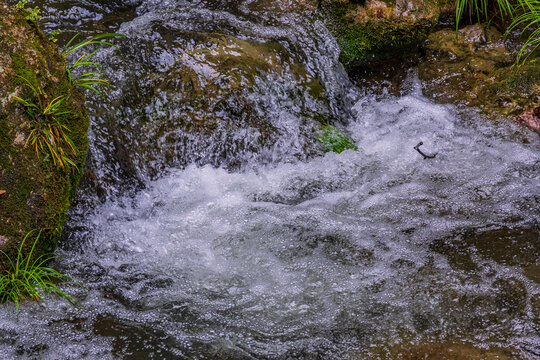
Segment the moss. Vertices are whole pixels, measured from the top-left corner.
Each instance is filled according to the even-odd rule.
[[[36,248],[36,255],[54,250],[65,220],[65,216],[80,179],[80,173],[69,169],[63,170],[57,167],[43,154],[39,158],[31,147],[23,147],[30,130],[28,114],[18,103],[6,101],[0,105],[0,188],[7,191],[0,199],[0,211],[2,218],[0,225],[0,236],[8,241],[1,249],[13,257],[25,234],[33,229],[44,229]],[[20,15],[0,5],[0,14],[9,31],[0,29],[0,50],[12,56],[0,59],[0,66],[6,70],[0,74],[0,98],[7,99],[9,94],[14,92],[23,97],[32,97],[31,90],[24,86],[21,76],[38,86],[43,90],[49,100],[59,96],[65,96],[66,100],[62,106],[70,114],[62,116],[59,120],[70,129],[70,138],[80,152],[77,164],[82,170],[88,145],[87,132],[89,121],[84,105],[84,97],[80,92],[70,86],[65,71],[65,62],[58,49],[39,29],[35,23],[24,20]],[[0,262],[0,268],[6,265],[3,258]],[[30,242],[23,247],[31,246]]]
[[[405,49],[413,47],[425,40],[435,24],[427,21],[422,23],[402,22],[379,24],[370,23],[362,24],[349,24],[342,27],[338,30],[339,39],[342,49],[340,56],[340,61],[346,65],[350,65],[361,62],[386,59],[401,52]]]
[[[326,152],[333,152],[340,153],[348,149],[357,150],[356,146],[352,142],[348,136],[335,127],[331,125],[326,125],[322,127],[320,132],[316,135],[316,139],[322,144]]]
[[[362,63],[387,59],[400,53],[405,49],[414,47],[426,39],[437,22],[437,16],[428,16],[424,19],[415,19],[407,16],[396,18],[391,14],[391,7],[385,8],[387,18],[378,19],[376,15],[364,12],[362,16],[366,18],[361,21],[358,20],[358,11],[364,7],[356,4],[334,1],[327,6],[329,15],[332,20],[338,41],[341,47],[340,60],[346,67]],[[395,7],[395,2],[387,5]]]
[[[533,87],[540,85],[540,67],[535,62],[531,65],[527,65],[523,67],[513,74],[506,82],[509,87],[515,90],[522,92],[533,92]]]

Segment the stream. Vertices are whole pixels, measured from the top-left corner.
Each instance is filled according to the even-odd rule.
[[[122,52],[109,47],[97,55],[114,87],[109,91],[110,102],[89,94],[87,103],[92,123],[87,167],[52,267],[71,276],[85,286],[69,289],[81,302],[74,308],[55,297],[23,306],[19,317],[0,309],[0,359],[409,359],[393,355],[396,347],[415,349],[430,344],[461,344],[507,356],[492,358],[539,359],[540,353],[540,141],[538,135],[509,122],[488,119],[478,111],[435,103],[424,96],[414,68],[409,73],[401,97],[354,86],[338,61],[339,48],[326,23],[309,8],[309,1],[277,0],[142,0],[118,2],[45,0],[33,2],[46,10],[42,25],[46,31],[61,29],[60,44],[81,30],[84,36],[113,30],[128,37],[115,40]],[[322,117],[350,135],[358,150],[324,153],[313,137]],[[421,140],[426,153],[438,153],[435,159],[425,159],[412,148]]]

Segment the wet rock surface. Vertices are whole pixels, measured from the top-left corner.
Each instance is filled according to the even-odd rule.
[[[58,49],[41,31],[34,22],[26,21],[23,14],[14,10],[3,3],[0,4],[0,189],[6,192],[0,198],[0,236],[2,240],[1,249],[6,252],[13,258],[21,241],[31,229],[44,229],[37,247],[36,255],[53,250],[59,237],[70,202],[75,193],[81,173],[75,169],[63,169],[53,164],[53,160],[43,152],[38,156],[32,144],[26,145],[32,130],[32,118],[21,104],[13,100],[14,95],[37,102],[35,93],[25,85],[26,81],[42,91],[39,101],[50,104],[54,98],[60,96],[64,99],[59,110],[67,113],[57,119],[68,128],[69,136],[80,153],[73,160],[79,168],[83,167],[88,143],[87,136],[88,118],[83,104],[84,100],[82,94],[71,87],[66,76],[65,62]],[[32,245],[32,241],[26,241],[25,251]],[[2,262],[7,260],[2,256]]]
[[[306,159],[324,153],[314,134],[325,124],[346,124],[350,115],[343,104],[352,102],[350,82],[334,54],[337,46],[322,22],[313,16],[316,7],[312,1],[268,2],[238,1],[210,1],[193,4],[182,1],[158,4],[146,0],[134,10],[139,16],[122,24],[118,30],[128,36],[120,45],[122,52],[104,54],[102,61],[110,65],[110,77],[114,79],[115,90],[108,105],[90,98],[89,107],[96,115],[91,130],[92,143],[87,170],[89,192],[104,198],[114,193],[116,184],[122,184],[131,189],[143,188],[144,179],[159,177],[171,167],[181,168],[189,164],[221,166],[231,170],[245,168],[248,163],[275,163]]]
[[[500,32],[493,27],[487,28],[483,25],[477,24],[460,29],[457,37],[454,29],[444,29],[431,34],[426,43],[426,60],[419,63],[419,76],[423,83],[423,89],[424,93],[439,102],[456,104],[477,107],[488,113],[509,116],[515,116],[532,109],[540,105],[540,69],[533,55],[519,70],[514,67],[515,53],[504,40]],[[532,121],[529,126],[539,128]]]
[[[391,346],[382,350],[376,350],[369,354],[368,358],[374,360],[393,360],[397,359],[402,360],[439,359],[440,360],[496,360],[529,359],[529,354],[525,351],[519,349],[497,348],[488,348],[488,349],[476,347],[470,344],[457,342],[455,343],[448,342],[446,343],[424,343],[407,345]]]
[[[239,168],[252,159],[259,163],[271,162],[276,159],[284,160],[283,156],[305,159],[321,152],[320,145],[315,141],[314,133],[324,123],[332,120],[325,89],[321,81],[281,44],[274,41],[263,42],[243,40],[228,35],[193,33],[192,37],[195,41],[193,46],[181,55],[167,71],[153,73],[143,77],[133,84],[134,89],[119,100],[122,108],[137,109],[130,116],[130,122],[117,127],[115,136],[126,150],[127,160],[139,171],[155,176],[168,167],[183,167],[191,163],[203,165],[223,166],[230,169]],[[287,138],[287,134],[294,134],[294,144]]]
[[[540,282],[540,233],[536,227],[531,228],[467,229],[459,232],[454,236],[436,241],[431,245],[432,249],[447,256],[451,265],[456,268],[471,271],[476,270],[478,261],[475,257],[479,256],[488,261],[492,260],[499,264],[519,267],[527,277],[536,282]]]

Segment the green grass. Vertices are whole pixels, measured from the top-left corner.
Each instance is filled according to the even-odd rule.
[[[316,138],[324,147],[326,152],[333,152],[340,153],[348,149],[358,150],[349,138],[338,129],[331,125],[326,125],[322,127],[320,132],[316,134]]]
[[[68,166],[78,170],[75,162],[79,153],[73,142],[67,134],[70,132],[69,128],[58,119],[62,116],[70,114],[64,105],[67,94],[56,97],[51,100],[38,85],[33,83],[25,77],[19,76],[25,86],[31,90],[31,96],[27,98],[13,96],[14,100],[24,106],[30,118],[30,133],[24,147],[32,145],[39,159],[40,153],[44,153],[47,157],[52,159],[54,165],[64,169]],[[82,87],[95,92],[106,99],[99,87],[110,87],[110,83],[102,77],[96,69],[100,69],[103,65],[89,60],[104,46],[109,46],[119,49],[115,45],[106,40],[113,37],[125,37],[124,35],[113,33],[107,33],[94,36],[76,43],[79,34],[75,35],[64,47],[61,53],[66,60],[66,72],[70,85]],[[72,54],[82,51],[91,46],[92,52],[85,53],[76,59],[71,65],[66,59]],[[94,68],[79,75],[74,75],[75,69],[87,67]],[[51,35],[57,35],[56,31]]]
[[[89,60],[104,46],[109,46],[118,49],[118,47],[106,39],[116,37],[125,37],[124,35],[115,33],[107,33],[94,36],[74,44],[80,33],[77,33],[65,46],[62,51],[62,55],[66,58],[66,69],[67,75],[71,84],[88,89],[98,94],[102,97],[106,99],[105,94],[98,88],[109,87],[111,86],[107,80],[103,79],[102,74],[98,71],[103,67],[99,63]],[[69,64],[67,60],[68,56],[92,46],[92,51],[88,53],[83,53],[74,63]],[[93,69],[76,76],[73,72],[78,68],[82,68],[84,67]]]
[[[493,2],[493,0],[456,0],[456,30],[458,29],[459,23],[465,12],[467,9],[469,18],[472,20],[473,15],[476,15],[477,21],[480,22],[484,20],[488,21],[489,11],[489,4]],[[514,13],[514,8],[509,0],[495,0],[498,9],[501,16],[512,16]]]
[[[517,28],[521,29],[522,33],[530,32],[526,41],[520,49],[516,59],[516,64],[518,67],[524,64],[527,58],[540,44],[540,0],[517,0],[517,2],[506,0],[456,0],[456,32],[458,29],[459,23],[467,9],[470,19],[475,14],[479,23],[483,20],[489,21],[489,5],[494,2],[495,3],[502,18],[509,16],[512,21],[506,31],[506,35]]]
[[[44,265],[55,257],[53,256],[41,256],[34,260],[32,260],[34,250],[39,239],[41,232],[38,232],[30,251],[27,255],[23,255],[23,249],[24,243],[35,233],[34,229],[25,236],[18,249],[18,253],[16,259],[10,258],[5,252],[1,251],[2,255],[6,257],[11,267],[6,270],[4,274],[0,274],[0,303],[5,304],[8,309],[10,304],[14,304],[18,315],[20,303],[25,300],[39,301],[44,298],[55,294],[62,297],[65,301],[72,305],[79,304],[76,299],[59,288],[59,284],[70,282],[77,284],[79,283],[72,278]]]
[[[524,64],[528,57],[532,52],[532,51],[540,46],[540,0],[519,0],[518,8],[520,14],[514,18],[512,23],[507,30],[511,31],[517,28],[522,28],[522,34],[528,30],[532,30],[525,43],[521,48],[518,54],[516,62],[519,65]],[[527,53],[528,49],[532,49]]]
[[[39,159],[40,153],[44,153],[52,158],[53,164],[64,169],[68,164],[77,169],[74,159],[79,153],[74,144],[68,136],[69,129],[59,121],[59,117],[70,113],[62,107],[65,97],[59,96],[49,101],[46,93],[37,85],[33,84],[26,78],[19,76],[23,81],[25,85],[31,90],[32,96],[26,99],[18,96],[13,96],[13,99],[23,105],[30,118],[30,133],[25,144],[25,147],[32,145]]]

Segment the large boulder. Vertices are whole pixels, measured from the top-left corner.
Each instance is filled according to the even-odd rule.
[[[126,177],[156,177],[171,167],[181,168],[190,164],[220,166],[229,169],[239,169],[249,165],[308,158],[322,153],[323,149],[315,136],[323,124],[332,123],[335,119],[330,107],[326,88],[320,79],[302,63],[300,59],[278,41],[261,41],[240,39],[229,35],[220,34],[191,33],[192,43],[166,71],[151,71],[124,87],[124,92],[102,116],[105,124],[114,124],[103,136],[109,136],[115,150],[105,155],[114,157],[110,161],[120,163]]]
[[[72,88],[66,74],[64,58],[55,44],[48,39],[33,21],[26,20],[23,12],[14,9],[0,2],[0,190],[5,191],[0,197],[0,249],[13,258],[17,253],[17,249],[26,234],[33,229],[43,230],[35,252],[37,254],[52,251],[60,234],[71,199],[74,194],[82,172],[70,165],[66,165],[64,169],[55,164],[47,151],[36,151],[32,144],[26,144],[31,132],[35,127],[27,110],[21,103],[15,101],[17,96],[30,101],[51,104],[56,97],[63,96],[63,102],[57,112],[57,120],[69,129],[67,134],[78,151],[77,155],[73,154],[71,160],[82,170],[88,145],[87,132],[89,122],[84,105],[84,97],[80,92]],[[38,100],[35,91],[25,84],[27,82],[43,91]],[[6,266],[8,260],[4,256],[0,260],[0,268]],[[32,245],[32,241],[26,241],[25,246],[26,250]]]
[[[370,62],[379,61],[399,54],[404,50],[416,46],[425,40],[436,24],[442,12],[448,10],[450,1],[422,0],[403,0],[391,1],[369,0],[364,2],[352,0],[323,0],[322,4],[330,18],[341,48],[340,60],[346,66],[363,65]]]

